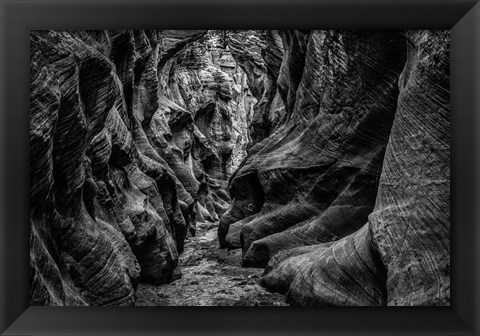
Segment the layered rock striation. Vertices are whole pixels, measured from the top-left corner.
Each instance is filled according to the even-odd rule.
[[[360,31],[281,31],[268,33],[281,35],[282,48],[265,48],[261,55],[264,64],[270,64],[262,78],[269,78],[284,103],[283,119],[262,140],[259,136],[229,185],[233,205],[221,219],[218,233],[221,246],[243,249],[243,266],[266,267],[262,282],[268,289],[286,294],[290,304],[307,305],[448,305],[450,301],[449,254],[449,34],[443,31],[378,32]],[[284,55],[279,66],[270,54],[281,50]],[[272,42],[264,33],[255,33],[265,46]],[[251,77],[259,77],[254,67],[243,66]],[[237,61],[250,64],[252,59],[243,55]],[[257,115],[269,115],[261,107]]]
[[[256,99],[250,92],[246,74],[236,63],[228,47],[224,43],[220,32],[208,32],[203,40],[191,44],[174,60],[168,61],[162,72],[162,92],[161,101],[164,102],[166,115],[172,112],[175,105],[192,112],[193,124],[190,120],[179,118],[171,128],[174,143],[183,150],[183,156],[191,175],[198,183],[198,210],[196,219],[201,222],[205,220],[216,221],[228,209],[230,200],[227,190],[228,180],[245,156],[250,137],[247,125],[251,120]]]
[[[205,31],[34,31],[31,35],[30,157],[31,293],[31,305],[134,305],[134,292],[139,280],[157,284],[166,283],[179,276],[178,254],[182,253],[187,230],[194,234],[196,219],[216,220],[228,207],[229,197],[225,189],[228,178],[244,155],[249,136],[242,124],[247,122],[253,110],[254,99],[247,86],[245,73],[233,62],[230,53],[217,46],[215,38]],[[211,45],[210,51],[202,48],[205,44]]]
[[[275,30],[221,31],[191,30],[137,31],[35,31],[31,33],[30,156],[30,251],[31,305],[135,305],[135,290],[140,281],[161,285],[182,276],[178,259],[183,250],[187,234],[195,235],[197,222],[219,221],[218,236],[221,247],[242,249],[242,266],[265,268],[261,283],[269,290],[285,294],[292,305],[448,305],[450,301],[449,238],[450,205],[449,42],[448,31],[337,31]]]

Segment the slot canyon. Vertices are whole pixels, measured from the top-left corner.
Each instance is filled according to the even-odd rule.
[[[36,306],[109,306],[126,305],[153,306],[383,306],[450,306],[450,37],[448,31],[238,30],[128,30],[124,31],[32,31],[30,35],[30,304]]]

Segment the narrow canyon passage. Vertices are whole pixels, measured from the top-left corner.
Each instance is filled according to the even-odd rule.
[[[251,126],[255,121],[255,106],[258,114],[258,107],[273,99],[274,92],[266,74],[258,71],[266,71],[260,53],[265,44],[252,32],[241,32],[209,31],[201,42],[188,43],[171,66],[170,74],[169,95],[174,102],[195,112],[194,126],[207,140],[202,140],[194,133],[192,148],[184,146],[185,130],[189,125],[182,124],[172,129],[173,140],[177,147],[184,150],[185,163],[197,181],[201,182],[198,192],[196,220],[194,237],[188,232],[183,251],[179,256],[180,275],[175,273],[172,283],[157,285],[140,282],[136,292],[136,305],[227,306],[233,305],[268,306],[286,305],[284,296],[267,292],[260,284],[263,268],[242,268],[242,249],[228,250],[220,247],[218,236],[219,219],[230,206],[231,199],[225,197],[229,192],[227,183],[247,154],[247,145],[252,146],[259,136]],[[278,113],[283,113],[283,104],[277,99],[273,104]],[[201,174],[190,164],[196,159],[201,165]],[[260,128],[265,135],[270,131],[262,124]],[[245,204],[246,208],[252,210],[252,204]]]
[[[252,306],[311,305],[366,306],[450,305],[450,124],[449,31],[237,30],[111,30],[107,31],[35,31],[31,32],[30,155],[30,233],[31,305]]]
[[[180,278],[168,284],[162,285],[155,285],[144,283],[139,284],[136,293],[136,305],[141,306],[281,306],[286,305],[284,295],[267,292],[259,283],[263,269],[257,268],[245,268],[241,266],[241,250],[228,250],[218,248],[217,227],[219,223],[198,223],[196,236],[187,238],[184,252],[179,259],[182,274]]]

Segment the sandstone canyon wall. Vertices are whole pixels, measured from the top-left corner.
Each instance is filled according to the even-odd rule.
[[[285,294],[291,305],[448,305],[450,301],[450,209],[449,34],[444,31],[260,31],[36,31],[31,33],[30,160],[30,227],[31,305],[134,305],[138,281],[161,285],[182,276],[179,261],[187,236],[196,234],[196,222],[219,221],[218,238],[221,248],[242,249],[242,266],[266,268],[260,283],[269,290]]]
[[[309,305],[448,305],[450,301],[449,256],[449,34],[443,31],[384,32],[353,31],[278,31],[283,43],[283,58],[280,64],[274,61],[281,50],[269,47],[264,50],[263,59],[273,71],[267,73],[284,103],[285,111],[280,127],[254,145],[229,184],[233,205],[221,219],[219,229],[220,245],[231,248],[243,248],[243,266],[266,267],[262,283],[270,290],[285,293],[290,304]],[[277,40],[258,35],[267,46]]]
[[[226,189],[228,178],[243,158],[249,137],[246,125],[252,113],[255,100],[248,88],[246,75],[235,63],[230,53],[221,46],[216,35],[205,31],[36,31],[31,34],[30,156],[31,162],[30,215],[31,305],[134,305],[134,291],[140,280],[157,284],[168,282],[179,276],[178,254],[182,252],[187,231],[194,235],[196,221],[215,220],[228,209],[229,199]]]

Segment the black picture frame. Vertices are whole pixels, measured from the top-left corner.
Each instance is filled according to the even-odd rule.
[[[194,0],[160,1],[108,0],[98,1],[50,0],[0,0],[1,45],[0,66],[0,174],[0,332],[4,335],[281,335],[359,334],[398,335],[479,335],[480,298],[479,241],[480,102],[480,4],[474,0],[387,1],[361,0],[314,1],[310,0]],[[29,30],[40,29],[212,29],[449,29],[451,33],[451,112],[452,145],[451,170],[451,307],[389,307],[367,308],[341,307],[119,307],[93,307],[79,308],[29,307],[29,107]]]

